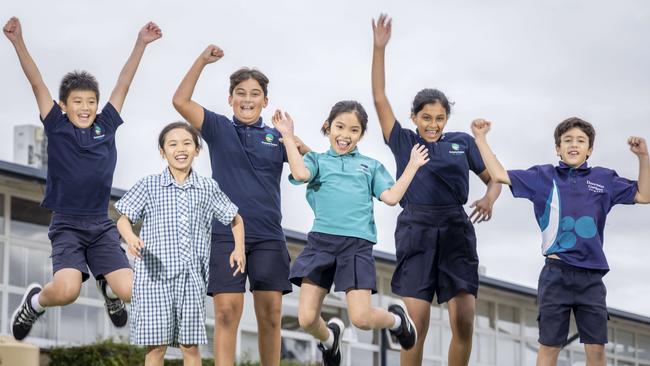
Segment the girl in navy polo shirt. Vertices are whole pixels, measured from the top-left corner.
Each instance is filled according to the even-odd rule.
[[[212,220],[216,219],[223,224],[230,226],[236,245],[230,256],[230,270],[233,276],[244,271],[245,261],[243,220],[238,214],[238,207],[234,205],[212,178],[199,176],[192,168],[193,159],[200,151],[199,132],[185,122],[177,122],[167,125],[161,132],[159,138],[160,155],[169,163],[161,174],[151,175],[140,180],[114,205],[122,215],[117,222],[118,230],[128,245],[128,251],[136,257],[130,335],[132,344],[148,346],[144,365],[163,365],[167,346],[180,347],[186,365],[196,365],[201,363],[198,345],[208,343],[205,328],[205,296],[208,279]],[[140,237],[133,232],[132,224],[143,221]]]
[[[301,326],[320,341],[319,348],[323,353],[324,365],[340,365],[340,341],[344,326],[339,319],[333,318],[326,324],[320,315],[321,305],[333,282],[337,291],[345,291],[348,304],[348,314],[351,321],[356,327],[364,330],[388,328],[404,348],[411,348],[416,342],[417,334],[405,309],[400,305],[391,305],[387,310],[371,306],[371,294],[376,292],[376,278],[372,247],[377,240],[373,212],[373,196],[389,205],[395,205],[400,200],[418,169],[428,161],[426,150],[418,145],[411,147],[409,162],[404,173],[396,183],[380,162],[360,154],[356,146],[366,130],[367,115],[363,107],[357,101],[341,101],[333,107],[321,131],[329,138],[331,146],[328,152],[322,153],[309,152],[302,159],[293,138],[293,122],[289,116],[277,110],[273,117],[273,123],[283,137],[291,170],[290,181],[295,184],[307,183],[307,199],[315,214],[314,224],[308,236],[307,245],[297,258],[291,269],[290,281],[301,288],[299,306],[299,321]]]
[[[372,85],[373,95],[384,139],[395,156],[398,177],[404,174],[411,148],[418,143],[427,147],[431,159],[416,175],[400,203],[403,209],[398,218],[395,236],[397,264],[392,281],[392,291],[402,297],[420,335],[417,344],[410,351],[401,351],[401,365],[421,365],[423,347],[430,317],[430,304],[436,294],[438,303],[448,302],[452,338],[449,350],[448,365],[468,365],[471,350],[475,301],[478,288],[478,260],[474,230],[471,220],[475,223],[490,220],[493,204],[500,192],[500,186],[491,180],[471,135],[459,132],[443,132],[450,113],[450,103],[440,90],[424,89],[415,96],[411,111],[411,120],[416,126],[416,132],[404,128],[397,122],[385,93],[384,59],[385,49],[391,35],[391,20],[385,15],[381,15],[377,22],[373,21],[374,45],[372,68]],[[468,217],[463,208],[468,196],[470,169],[488,185],[487,195],[471,204],[475,211]]]

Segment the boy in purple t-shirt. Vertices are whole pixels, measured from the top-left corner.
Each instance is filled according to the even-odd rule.
[[[638,182],[619,177],[615,171],[605,168],[588,166],[586,161],[592,152],[595,134],[592,124],[574,117],[561,122],[556,128],[554,135],[557,154],[561,160],[558,165],[537,165],[525,170],[505,170],[487,144],[486,137],[491,125],[490,121],[476,120],[472,123],[472,131],[484,162],[492,178],[498,182],[510,186],[513,196],[526,198],[533,202],[536,219],[542,232],[542,253],[546,258],[546,263],[540,274],[538,289],[539,317],[539,350],[536,365],[555,365],[561,348],[566,342],[569,328],[570,314],[573,309],[581,343],[585,344],[588,365],[606,365],[604,346],[607,342],[607,326],[606,289],[602,279],[609,269],[603,250],[603,232],[607,214],[615,204],[650,203],[650,164],[646,142],[641,137],[629,137],[628,142],[631,151],[639,158],[639,175]]]

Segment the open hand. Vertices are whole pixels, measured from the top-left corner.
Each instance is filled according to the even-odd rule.
[[[375,47],[382,47],[382,48],[386,46],[391,36],[392,26],[392,19],[388,18],[387,14],[380,14],[376,24],[374,18],[372,21],[372,26],[374,39],[374,43]]]
[[[409,162],[414,164],[418,167],[425,165],[429,160],[427,146],[419,144],[415,144],[412,149]]]
[[[289,138],[294,136],[294,123],[290,115],[286,112],[283,113],[282,111],[278,109],[275,112],[272,117],[272,122],[274,127],[281,133],[283,137]]]
[[[488,197],[484,197],[474,202],[469,206],[474,209],[468,218],[474,223],[479,223],[490,220],[492,215],[492,211],[493,203]]]

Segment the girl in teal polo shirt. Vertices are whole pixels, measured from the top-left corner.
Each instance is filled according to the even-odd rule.
[[[323,353],[324,365],[340,365],[340,339],[344,328],[341,320],[332,317],[327,324],[319,315],[324,298],[334,282],[335,291],[345,291],[348,304],[348,315],[353,325],[364,330],[388,328],[403,347],[408,349],[415,344],[417,336],[415,329],[405,309],[400,305],[391,305],[387,310],[371,306],[371,294],[376,292],[376,278],[372,247],[377,240],[373,212],[373,196],[391,206],[399,202],[418,169],[428,161],[427,150],[422,146],[417,145],[412,148],[410,161],[403,174],[396,183],[381,163],[359,153],[356,145],[363,135],[367,126],[367,115],[363,107],[357,101],[342,101],[335,104],[321,130],[330,140],[331,148],[325,153],[310,152],[302,158],[293,139],[293,122],[289,114],[276,111],[273,117],[273,124],[283,137],[291,172],[290,181],[295,184],[307,183],[307,199],[315,214],[315,220],[305,248],[298,257],[291,269],[290,281],[300,287],[299,322],[302,327],[320,341],[319,348]]]

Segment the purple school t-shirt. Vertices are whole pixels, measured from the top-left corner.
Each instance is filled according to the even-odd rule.
[[[604,270],[610,270],[603,250],[604,228],[607,215],[612,207],[617,204],[634,204],[634,199],[637,192],[637,182],[620,177],[614,170],[600,167],[589,167],[586,162],[578,168],[573,168],[560,161],[559,166],[547,165],[538,165],[525,170],[509,170],[508,174],[511,182],[511,191],[514,197],[525,198],[533,202],[535,217],[542,233],[542,255],[556,254],[565,262],[576,267]]]

